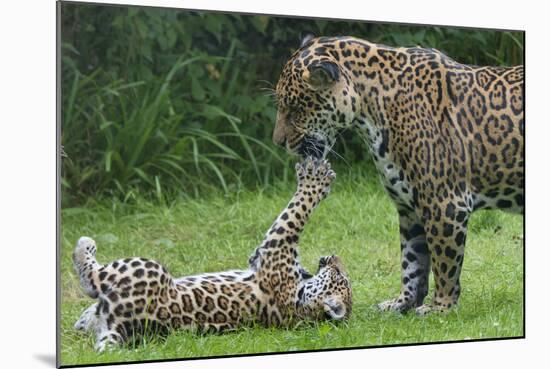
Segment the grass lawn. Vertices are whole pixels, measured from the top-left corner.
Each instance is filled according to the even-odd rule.
[[[242,192],[229,195],[212,195],[200,200],[179,200],[170,205],[160,205],[141,200],[131,205],[114,205],[110,202],[90,203],[86,207],[62,210],[61,257],[61,365],[195,357],[377,345],[523,336],[523,217],[497,211],[476,213],[470,221],[466,253],[462,277],[462,292],[459,307],[447,314],[419,317],[413,314],[378,313],[374,307],[375,303],[398,296],[400,286],[399,236],[396,211],[381,187],[375,174],[370,172],[350,175],[340,171],[331,193],[315,212],[302,237],[300,249],[302,264],[315,273],[320,255],[338,254],[342,257],[352,283],[354,303],[352,316],[349,321],[339,324],[329,322],[300,325],[293,329],[244,328],[234,333],[200,336],[190,332],[174,332],[165,341],[155,340],[101,354],[93,352],[93,337],[75,332],[72,326],[82,311],[93,302],[82,291],[72,266],[71,255],[76,240],[84,234],[95,238],[98,245],[97,257],[100,263],[123,257],[142,256],[161,261],[173,275],[178,276],[246,267],[248,258],[276,216],[285,206],[295,188],[291,183],[264,191]]]

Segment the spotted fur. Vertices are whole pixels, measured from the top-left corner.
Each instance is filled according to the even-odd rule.
[[[299,264],[297,247],[300,235],[312,211],[329,192],[331,183],[335,176],[328,162],[306,159],[303,164],[297,164],[298,189],[287,206],[270,228],[261,244],[250,257],[248,269],[204,274],[174,279],[164,267],[155,261],[143,258],[126,258],[102,266],[95,260],[96,248],[95,241],[87,237],[80,238],[73,255],[74,265],[86,294],[99,301],[83,312],[74,328],[96,332],[96,349],[102,351],[109,346],[127,341],[131,337],[147,329],[162,333],[174,329],[194,329],[217,332],[235,329],[240,325],[255,322],[268,326],[286,325],[294,319],[344,319],[350,315],[352,306],[350,284],[338,256],[321,257],[317,274],[312,276]]]
[[[401,240],[401,292],[398,298],[379,304],[382,310],[405,311],[416,307],[418,313],[449,309],[457,303],[460,292],[460,279],[469,217],[474,210],[496,208],[522,213],[524,206],[524,66],[506,67],[483,67],[460,64],[437,50],[417,47],[409,48],[394,48],[351,37],[308,38],[285,65],[277,85],[278,112],[273,137],[274,142],[297,154],[327,157],[340,131],[351,128],[367,142],[383,185],[398,209]],[[422,304],[427,293],[430,268],[434,273],[435,293],[430,305]]]

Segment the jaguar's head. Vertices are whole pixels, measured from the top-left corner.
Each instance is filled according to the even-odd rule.
[[[339,61],[340,57],[334,45],[334,41],[329,41],[325,38],[316,38],[306,37],[302,42],[302,46],[295,52],[284,67],[276,87],[278,109],[273,138],[274,143],[285,147],[288,152],[305,157],[325,158],[333,146],[340,131],[351,126],[356,116],[359,112],[358,106],[360,102],[359,96],[346,69],[341,67]]]
[[[350,282],[344,270],[342,262],[337,255],[320,257],[319,266],[319,271],[312,277],[305,280],[303,285],[298,291],[298,304],[301,308],[302,314],[313,319],[317,319],[324,318],[334,320],[341,320],[349,317],[352,310],[352,295]]]

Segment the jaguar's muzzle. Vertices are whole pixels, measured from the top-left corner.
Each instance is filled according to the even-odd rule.
[[[297,150],[298,154],[304,158],[310,156],[314,158],[319,159],[323,158],[325,153],[326,142],[313,137],[305,136],[300,143]]]

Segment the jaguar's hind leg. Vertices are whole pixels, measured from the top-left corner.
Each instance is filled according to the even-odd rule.
[[[469,215],[466,209],[460,209],[458,204],[451,204],[447,207],[447,211],[440,211],[441,215],[440,220],[430,219],[426,222],[426,230],[430,232],[428,242],[431,255],[432,270],[434,275],[435,291],[433,300],[428,304],[422,305],[415,310],[418,314],[423,315],[432,312],[444,312],[454,307],[457,303],[461,292],[460,283],[460,277],[463,261],[467,230],[468,217]]]

